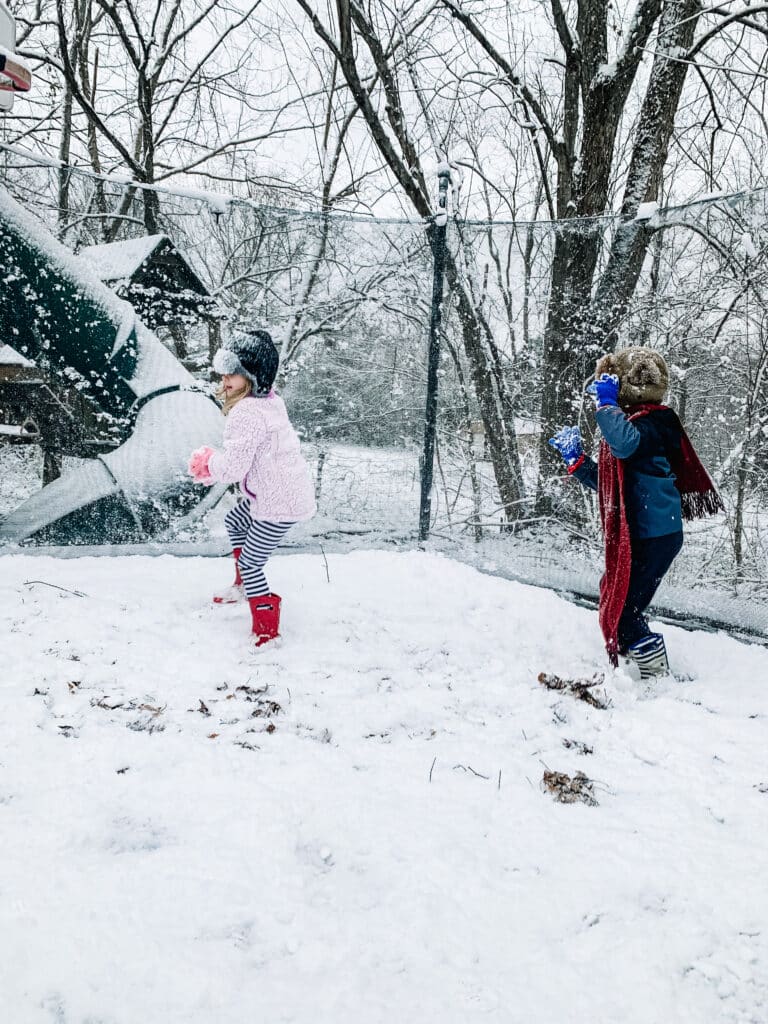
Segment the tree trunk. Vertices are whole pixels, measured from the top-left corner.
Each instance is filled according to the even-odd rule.
[[[62,113],[62,124],[59,151],[60,168],[58,174],[58,236],[61,240],[66,232],[69,210],[69,199],[70,171],[68,166],[70,157],[71,129],[73,99],[71,89],[65,80],[64,89],[64,99]]]
[[[465,447],[465,455],[468,465],[472,495],[473,514],[471,523],[476,544],[481,542],[483,537],[480,483],[477,468],[472,430],[472,419],[471,406],[463,367],[456,348],[450,341],[448,337],[444,335],[446,347],[453,360],[459,385],[464,423],[467,439]]]
[[[499,354],[489,337],[488,332],[461,276],[454,256],[449,252],[446,259],[446,274],[451,294],[455,296],[457,312],[465,351],[480,411],[485,427],[496,481],[507,521],[511,521],[520,516],[525,495],[514,423],[512,404],[500,364]]]
[[[613,236],[608,259],[592,298],[592,289],[605,225],[600,220],[559,226],[555,245],[549,313],[545,333],[540,448],[540,472],[537,493],[537,512],[546,513],[551,505],[544,469],[548,464],[547,441],[553,431],[572,419],[579,400],[579,390],[597,356],[615,347],[621,321],[625,317],[641,271],[652,233],[646,221],[636,219],[640,204],[657,198],[688,63],[673,58],[691,47],[701,9],[697,0],[669,0],[661,12],[655,55],[640,114],[623,199],[620,224]],[[584,169],[578,183],[578,214],[603,213],[608,207],[609,171],[613,163],[613,134],[587,131],[586,127],[582,148]],[[617,94],[625,102],[624,82],[606,103],[605,119],[615,116]],[[599,110],[590,120],[599,120]]]
[[[734,559],[736,566],[736,575],[737,579],[744,576],[744,552],[743,548],[744,530],[744,508],[748,475],[747,470],[747,447],[745,443],[737,471],[737,490],[734,523],[733,543],[734,549]]]

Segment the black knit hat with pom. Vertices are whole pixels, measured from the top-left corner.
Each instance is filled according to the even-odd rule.
[[[279,364],[279,356],[278,351],[268,331],[258,330],[233,332],[216,353],[213,360],[213,369],[219,374],[241,374],[253,383],[253,394],[265,396],[271,391],[276,377]]]

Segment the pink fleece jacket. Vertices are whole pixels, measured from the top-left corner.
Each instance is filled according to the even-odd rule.
[[[208,471],[213,482],[238,483],[243,494],[250,500],[251,514],[254,519],[274,522],[301,521],[311,518],[315,513],[314,489],[307,464],[301,455],[299,439],[290,423],[283,400],[273,393],[266,397],[247,397],[236,403],[228,414],[225,427],[223,451],[214,451],[208,462]]]

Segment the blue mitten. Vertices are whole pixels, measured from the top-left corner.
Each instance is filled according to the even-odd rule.
[[[617,375],[603,373],[591,384],[586,388],[586,392],[594,398],[596,410],[607,406],[618,406],[618,396],[620,388],[620,382]]]
[[[569,468],[579,461],[583,455],[583,450],[579,426],[564,426],[547,442],[560,453]]]

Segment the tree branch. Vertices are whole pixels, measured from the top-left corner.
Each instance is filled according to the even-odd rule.
[[[507,59],[501,54],[468,14],[460,8],[455,0],[441,0],[442,4],[456,20],[462,23],[470,34],[504,74],[508,81],[529,107],[545,135],[553,153],[558,157],[563,145],[558,138],[541,105],[531,90],[516,73]]]

